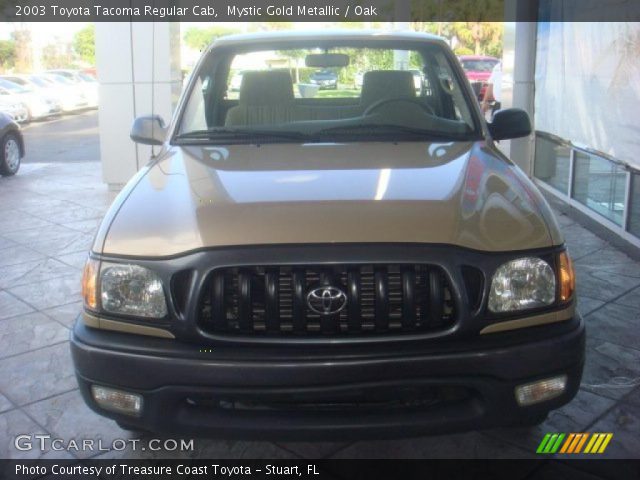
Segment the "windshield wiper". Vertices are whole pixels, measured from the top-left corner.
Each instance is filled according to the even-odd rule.
[[[196,130],[180,134],[175,137],[176,140],[198,139],[215,140],[231,138],[234,139],[260,139],[265,140],[270,139],[279,139],[302,140],[309,139],[309,135],[302,132],[281,130],[260,130],[238,129],[226,128],[222,129]]]
[[[394,124],[369,123],[365,124],[346,125],[326,128],[316,132],[320,136],[327,136],[335,134],[350,134],[373,133],[377,135],[384,133],[395,134],[399,134],[431,139],[461,140],[467,137],[467,134],[462,135],[458,133],[449,133],[424,129]]]

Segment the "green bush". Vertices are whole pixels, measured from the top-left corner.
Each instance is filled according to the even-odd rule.
[[[474,51],[467,47],[463,46],[459,46],[454,49],[454,53],[457,55],[474,55]]]

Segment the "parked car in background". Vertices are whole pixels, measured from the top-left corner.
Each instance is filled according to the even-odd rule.
[[[68,79],[60,75],[47,73],[32,75],[32,77],[43,80],[45,82],[56,91],[61,103],[62,110],[65,112],[69,112],[88,107],[88,101],[83,91],[77,87],[75,83]]]
[[[335,72],[328,70],[317,70],[310,76],[309,83],[317,85],[322,89],[338,89],[338,76]]]
[[[487,83],[491,75],[492,70],[500,60],[497,58],[489,56],[475,55],[462,55],[458,57],[465,73],[471,85],[479,100],[482,100],[486,91]]]
[[[24,140],[18,124],[10,117],[0,111],[0,175],[7,176],[15,175],[19,168],[21,159],[24,157],[25,151]]]
[[[60,107],[61,111],[65,111],[64,106],[66,105],[70,108],[66,111],[74,110],[70,107],[75,104],[77,95],[72,89],[62,88],[57,84],[51,80],[36,74],[31,74],[27,75],[15,75],[10,78],[16,77],[35,88],[36,88],[44,94],[51,97]]]
[[[21,81],[20,77],[10,76],[0,76],[0,87],[4,88],[16,96],[22,103],[26,105],[28,112],[28,120],[41,119],[61,113],[61,106],[51,93],[46,92],[32,86],[26,81]]]
[[[20,123],[27,122],[29,118],[28,110],[26,105],[19,97],[2,87],[0,87],[0,111],[11,117],[15,121]]]
[[[91,68],[86,68],[80,71],[82,72],[82,73],[91,77],[92,77],[97,80],[97,71],[95,67],[89,67]]]
[[[60,75],[76,85],[83,93],[87,101],[87,107],[92,108],[96,108],[98,105],[99,85],[95,77],[76,70],[64,69],[58,69],[54,70],[49,70],[43,73],[48,74]]]

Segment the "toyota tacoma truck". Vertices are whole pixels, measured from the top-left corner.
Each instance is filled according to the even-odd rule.
[[[417,33],[330,32],[276,32],[230,36],[216,40],[202,55],[168,126],[156,115],[136,119],[130,132],[133,141],[156,146],[156,155],[128,183],[111,206],[97,232],[82,276],[84,306],[73,328],[71,348],[80,389],[88,406],[127,429],[215,437],[296,439],[393,437],[541,423],[549,412],[571,401],[579,387],[584,359],[585,327],[576,309],[574,273],[560,230],[549,205],[526,175],[497,149],[496,141],[530,135],[528,114],[518,109],[503,109],[487,124],[459,62],[441,38]],[[294,53],[310,68],[364,73],[361,87],[301,96],[295,87],[296,71],[272,67]],[[423,73],[427,87],[416,92],[413,72],[398,67],[409,63]],[[243,70],[239,92],[229,87],[235,71]]]

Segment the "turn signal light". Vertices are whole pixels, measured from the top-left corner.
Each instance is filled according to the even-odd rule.
[[[140,416],[142,410],[143,398],[138,394],[96,385],[92,385],[91,390],[92,396],[94,400],[102,409],[133,416]]]
[[[518,405],[522,407],[531,405],[546,401],[559,396],[565,391],[567,384],[567,375],[562,375],[522,385],[516,387],[515,394]]]
[[[572,262],[566,251],[560,253],[559,260],[559,298],[561,302],[568,302],[572,297],[575,290],[575,274]]]
[[[97,278],[99,269],[99,261],[88,257],[84,267],[82,279],[82,295],[85,307],[92,310],[98,310]]]

